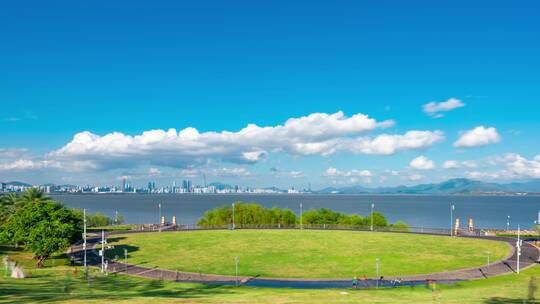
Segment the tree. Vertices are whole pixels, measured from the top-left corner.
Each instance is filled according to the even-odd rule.
[[[44,202],[48,201],[52,201],[52,199],[45,194],[44,191],[37,188],[30,188],[24,192],[20,198],[20,203],[25,204],[33,202],[41,201]]]
[[[373,225],[376,227],[384,227],[388,226],[388,223],[385,217],[381,213],[377,212],[373,212]],[[369,225],[371,225],[371,219],[372,215],[371,214],[365,218],[366,222],[366,226]]]
[[[24,244],[25,249],[33,253],[34,257],[37,261],[37,267],[41,269],[45,260],[55,253],[68,247],[81,237],[82,229],[82,217],[72,210],[66,208],[59,203],[50,200],[42,200],[42,198],[34,197],[31,202],[16,210],[15,212],[3,226],[0,238],[7,242]]]
[[[266,208],[260,205],[253,203],[249,203],[235,202],[234,206],[235,226],[240,227],[248,225],[267,225],[271,224],[292,225],[296,222],[296,215],[289,209],[281,209],[276,207],[272,208]],[[203,227],[224,226],[232,223],[232,206],[223,206],[205,212],[205,216],[198,221],[198,225]]]
[[[0,199],[0,224],[4,223],[8,219],[10,215],[14,213],[19,204],[20,199],[19,196],[14,193],[9,193],[9,194],[1,196]]]

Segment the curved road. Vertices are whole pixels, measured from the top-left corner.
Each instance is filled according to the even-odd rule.
[[[269,287],[312,288],[342,288],[351,286],[351,280],[339,279],[301,279],[279,278],[261,278],[255,277],[214,275],[175,271],[147,267],[109,261],[108,271],[122,273],[147,278],[183,282],[191,282],[232,285],[239,284],[248,286]],[[485,239],[506,242],[514,249],[511,255],[504,259],[485,266],[438,273],[404,276],[400,276],[401,286],[422,285],[428,280],[434,280],[440,283],[445,283],[468,280],[472,280],[507,274],[516,272],[517,254],[515,247],[516,240],[512,238],[477,236],[461,236],[463,237]],[[537,247],[527,242],[523,242],[520,264],[522,270],[536,264],[540,258],[540,252]],[[89,265],[100,266],[101,259],[95,249],[100,243],[100,238],[88,239],[87,261]],[[387,277],[383,282],[375,279],[369,279],[365,282],[359,281],[360,288],[379,286],[394,286],[393,280],[399,277]],[[77,260],[82,262],[83,256],[83,249],[81,243],[71,246],[71,255]],[[107,236],[115,234],[126,234],[126,232],[109,232]],[[133,231],[128,233],[146,233],[141,231]]]

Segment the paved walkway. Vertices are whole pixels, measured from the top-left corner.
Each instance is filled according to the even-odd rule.
[[[108,268],[109,272],[125,273],[131,275],[147,278],[183,282],[200,282],[204,283],[232,285],[238,284],[250,286],[269,287],[314,288],[335,288],[350,287],[351,279],[304,279],[282,278],[263,278],[255,277],[214,275],[175,271],[160,269],[109,261]],[[466,236],[464,237],[492,240],[506,242],[514,249],[511,254],[504,259],[485,266],[438,273],[403,276],[399,276],[402,284],[407,286],[425,284],[427,280],[435,280],[441,283],[480,279],[517,272],[517,254],[515,248],[516,239],[510,238],[479,236]],[[522,270],[534,265],[540,260],[540,252],[538,248],[531,244],[523,241],[520,269]],[[87,239],[88,244],[87,259],[89,265],[99,266],[102,261],[94,247],[99,247],[100,238]],[[394,286],[393,280],[399,277],[385,277],[385,281],[379,281],[375,279],[370,279],[365,282],[360,282],[360,288],[379,286]],[[71,246],[71,253],[77,260],[82,261],[83,255],[83,249],[81,243]],[[122,234],[126,232],[111,232],[106,235]],[[144,231],[128,233],[146,233]]]

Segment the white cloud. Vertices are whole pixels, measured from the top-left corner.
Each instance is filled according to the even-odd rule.
[[[416,181],[420,180],[424,178],[424,176],[419,174],[414,174],[409,176],[408,175],[408,180],[412,181]]]
[[[507,161],[506,165],[506,169],[510,175],[516,178],[540,178],[540,154],[535,156],[532,160],[528,160],[522,156],[518,154],[507,154],[506,159]]]
[[[446,169],[455,169],[460,168],[460,165],[458,161],[452,160],[448,160],[443,163],[442,167]]]
[[[298,178],[304,176],[304,175],[303,171],[298,171],[292,170],[294,171],[288,171],[287,174],[288,175],[293,178]]]
[[[480,180],[491,179],[498,179],[502,177],[499,173],[495,172],[491,172],[471,171],[466,171],[465,174],[466,177],[472,179]]]
[[[443,163],[442,167],[446,169],[450,169],[467,168],[474,168],[478,167],[478,166],[477,162],[468,160],[464,161],[448,160]]]
[[[265,158],[269,153],[284,152],[290,155],[304,156],[313,155],[327,156],[340,151],[358,154],[390,155],[404,150],[425,149],[445,139],[442,131],[409,131],[404,134],[383,134],[373,137],[363,134],[378,128],[387,128],[395,123],[391,120],[379,122],[360,113],[347,118],[341,111],[332,114],[316,113],[304,117],[288,119],[283,125],[261,127],[251,124],[236,132],[225,131],[217,132],[200,132],[194,128],[189,127],[179,131],[174,129],[164,130],[152,130],[133,136],[115,132],[100,136],[87,131],[75,134],[71,142],[59,149],[48,154],[47,158],[61,162],[73,160],[91,162],[98,168],[107,169],[132,167],[140,165],[165,166],[183,168],[203,165],[212,160],[243,164],[255,163]]]
[[[283,176],[288,177],[295,178],[299,178],[304,176],[304,171],[294,170],[289,171],[283,170],[277,169],[279,168],[271,167],[270,170],[274,176],[283,177]]]
[[[20,158],[21,156],[22,155],[27,153],[28,151],[27,149],[23,148],[0,148],[0,159],[5,159]]]
[[[187,178],[201,177],[204,175],[219,177],[246,177],[251,175],[251,172],[245,168],[241,167],[231,167],[233,168],[225,167],[220,168],[193,168],[183,169],[180,171],[180,175]]]
[[[494,143],[499,143],[501,139],[497,131],[494,127],[485,128],[484,126],[479,126],[475,128],[467,131],[463,133],[459,139],[454,143],[454,147],[463,148],[467,148],[483,146]]]
[[[161,171],[157,168],[149,168],[148,173],[149,176],[159,176],[161,173]]]
[[[446,101],[442,102],[431,102],[423,105],[423,111],[427,114],[434,118],[439,118],[444,116],[445,115],[441,112],[446,112],[462,107],[466,106],[465,105],[462,101],[455,98],[451,98]]]
[[[414,169],[421,170],[430,170],[435,168],[435,164],[433,161],[422,155],[412,160],[409,164],[410,167]]]
[[[341,171],[333,167],[330,167],[325,171],[324,176],[335,177],[371,177],[374,175],[368,170],[358,170],[354,169],[349,171]]]
[[[27,171],[45,169],[56,169],[71,172],[77,172],[95,169],[95,165],[91,162],[83,161],[72,161],[64,163],[54,160],[41,160],[23,159],[19,159],[11,162],[0,163],[0,171]]]
[[[349,143],[348,150],[354,153],[363,154],[391,155],[401,151],[408,150],[424,149],[430,147],[436,143],[444,140],[444,134],[440,131],[409,131],[402,135],[393,135],[383,134],[373,138],[359,138],[354,141]]]
[[[502,168],[497,170],[484,172],[482,171],[468,171],[465,173],[467,177],[478,179],[498,179],[505,180],[528,179],[535,179],[540,178],[540,154],[535,156],[533,159],[529,160],[518,154],[510,153],[503,156],[492,158],[489,163],[493,166],[502,166]]]
[[[236,168],[227,168],[226,167],[222,168],[214,169],[210,171],[210,175],[216,176],[219,177],[245,177],[251,175],[251,172],[247,170],[248,169],[242,167]]]

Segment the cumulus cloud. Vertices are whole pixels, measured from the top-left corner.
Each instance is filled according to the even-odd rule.
[[[274,167],[270,168],[270,172],[271,171],[273,175],[281,177],[288,177],[295,178],[299,178],[304,176],[304,172],[299,170],[292,170],[288,171],[286,170],[282,170],[278,168]]]
[[[465,106],[465,104],[460,100],[455,98],[451,98],[447,100],[442,102],[431,102],[423,105],[423,111],[430,116],[434,118],[439,118],[444,116],[443,112],[447,112]]]
[[[27,171],[45,169],[55,169],[67,171],[72,172],[77,172],[96,169],[93,163],[84,161],[71,161],[68,163],[64,163],[54,160],[43,160],[23,159],[19,159],[11,162],[0,163],[0,171]]]
[[[377,136],[374,138],[359,138],[353,141],[346,143],[347,149],[353,153],[364,154],[391,155],[401,151],[408,150],[424,149],[430,147],[434,144],[444,140],[443,132],[439,131],[409,131],[401,135],[392,135],[384,134]]]
[[[474,168],[478,167],[478,166],[477,162],[468,160],[464,161],[448,160],[444,162],[442,166],[445,169],[449,169],[468,168]]]
[[[477,147],[500,142],[501,138],[496,129],[492,127],[487,128],[483,126],[479,126],[475,128],[467,131],[462,134],[458,140],[454,143],[454,147],[462,148],[466,148]]]
[[[371,177],[374,175],[368,170],[358,170],[354,169],[349,171],[341,171],[333,167],[330,167],[325,171],[324,176],[335,177]]]
[[[414,169],[421,170],[430,170],[435,168],[435,164],[433,161],[422,155],[412,160],[409,164],[410,167]]]
[[[528,179],[535,179],[540,178],[540,155],[537,155],[530,160],[516,153],[510,153],[508,154],[490,159],[490,165],[499,167],[499,170],[485,171],[468,171],[465,173],[467,177],[475,179],[498,179],[505,180]]]
[[[17,158],[21,157],[21,155],[25,154],[29,151],[27,149],[23,148],[0,148],[0,159],[10,159]]]
[[[200,176],[206,175],[218,177],[247,177],[251,175],[251,172],[245,168],[241,167],[223,167],[219,168],[189,168],[180,170],[180,175],[187,178],[202,177]]]
[[[148,171],[148,175],[151,176],[157,176],[161,175],[161,170],[160,170],[157,168],[149,168]]]
[[[424,178],[424,176],[419,174],[413,174],[407,177],[407,179],[411,181],[416,181],[420,180]]]
[[[251,124],[236,132],[225,131],[217,132],[200,132],[194,128],[189,127],[179,131],[175,129],[146,131],[139,135],[133,136],[115,132],[100,136],[87,131],[75,134],[71,142],[59,149],[48,154],[48,158],[59,161],[70,160],[80,160],[94,163],[97,168],[119,168],[143,164],[148,165],[184,168],[196,165],[202,165],[214,160],[243,164],[255,163],[265,158],[269,153],[280,152],[298,156],[318,155],[325,156],[341,151],[358,154],[390,155],[404,150],[425,149],[445,139],[442,131],[409,131],[404,134],[383,134],[373,137],[364,134],[379,128],[388,128],[395,123],[390,120],[379,122],[363,114],[356,114],[348,118],[342,111],[331,114],[317,113],[302,117],[289,119],[282,125],[262,127]]]

